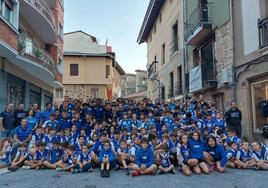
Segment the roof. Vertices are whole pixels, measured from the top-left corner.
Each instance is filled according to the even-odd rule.
[[[81,30],[79,30],[75,31],[66,33],[63,34],[65,35],[77,33],[79,33],[79,32],[84,34],[88,36],[92,39],[92,41],[97,43],[97,38],[91,35],[90,35],[87,33]]]
[[[143,21],[142,27],[141,27],[137,41],[140,44],[147,41],[147,39],[157,18],[160,11],[165,1],[166,0],[150,0],[150,2],[146,12],[146,14]]]
[[[79,56],[94,57],[103,57],[114,58],[114,53],[89,53],[73,52],[68,52],[68,51],[66,52],[65,50],[64,55],[65,56]]]
[[[122,75],[125,75],[126,74],[122,67],[120,65],[117,61],[115,61],[115,65],[114,66],[118,72]]]
[[[139,69],[138,69],[134,71],[136,72],[140,72],[147,73],[147,71]]]
[[[124,98],[142,98],[147,97],[147,90],[144,91],[132,93],[123,97]]]

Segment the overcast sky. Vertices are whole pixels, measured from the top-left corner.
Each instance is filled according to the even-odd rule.
[[[108,39],[108,44],[112,46],[113,50],[116,54],[116,58],[119,63],[127,73],[132,73],[137,69],[143,69],[145,70],[147,58],[147,53],[146,44],[138,45],[136,41],[138,36],[139,32],[149,1],[150,0],[65,0],[65,9],[64,32],[70,32],[78,30],[81,30],[89,34],[94,36],[98,39],[100,44],[105,44],[107,37]]]

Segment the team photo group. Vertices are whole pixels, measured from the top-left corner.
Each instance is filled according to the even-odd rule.
[[[122,170],[127,175],[137,176],[142,175],[169,174],[183,173],[186,177],[195,174],[209,174],[213,172],[224,173],[227,168],[232,168],[254,170],[268,170],[268,146],[257,141],[249,142],[247,138],[242,135],[242,112],[237,108],[235,100],[230,103],[230,108],[225,110],[217,109],[217,105],[210,100],[201,95],[197,97],[186,97],[181,100],[173,100],[154,103],[145,98],[139,101],[135,101],[128,99],[106,100],[102,99],[90,99],[85,102],[65,96],[62,103],[46,103],[45,110],[41,111],[38,104],[33,104],[30,109],[26,109],[22,103],[16,106],[10,102],[0,114],[0,168],[6,168],[11,172],[20,169],[26,169],[37,170],[48,169],[73,173],[89,173],[99,168],[101,177],[110,177],[110,172]]]

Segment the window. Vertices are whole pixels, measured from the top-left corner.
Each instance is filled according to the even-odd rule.
[[[182,66],[178,66],[180,67],[177,67],[177,76],[176,91],[177,96],[178,95],[182,94]]]
[[[152,42],[152,34],[150,32],[149,38],[149,42]]]
[[[263,81],[256,83],[252,83],[251,86],[252,98],[252,102],[254,126],[254,131],[257,132],[261,132],[262,127],[264,124],[268,124],[268,113],[267,109],[268,95],[268,80],[264,81]]]
[[[160,64],[164,65],[165,63],[165,42],[162,46],[162,55],[161,59],[162,57],[161,61],[162,63]]]
[[[91,97],[94,98],[99,98],[99,93],[98,88],[91,88]]]
[[[159,23],[163,22],[162,21],[162,16],[160,11],[159,16]]]
[[[59,37],[63,38],[63,27],[61,23],[59,26],[59,34],[58,32]]]
[[[59,72],[62,73],[63,73],[63,61],[61,57],[58,57],[58,62],[57,67]]]
[[[157,30],[156,26],[156,23],[155,23],[154,28],[154,32],[155,34]]]
[[[176,22],[172,27],[172,35],[171,50],[171,55],[178,50],[178,23]]]
[[[108,78],[110,74],[110,65],[106,65],[106,69],[105,67],[106,71],[106,78]]]
[[[78,76],[78,64],[70,64],[70,76]]]
[[[56,90],[55,88],[55,98],[63,98],[63,90],[61,88],[57,88]]]

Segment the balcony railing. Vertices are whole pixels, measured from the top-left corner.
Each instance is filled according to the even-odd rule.
[[[170,86],[168,89],[168,98],[173,98],[174,96],[174,90],[173,86]]]
[[[217,80],[216,77],[216,73],[214,63],[216,62],[210,61],[206,61],[208,62],[204,62],[201,64],[202,78],[202,82],[214,81]]]
[[[154,61],[150,66],[148,69],[148,78],[154,78],[155,77],[157,72],[156,71],[156,64],[158,64]]]
[[[37,47],[33,44],[27,47],[26,46],[26,42],[20,39],[18,43],[19,43],[19,50],[18,48],[19,53],[25,57],[42,65],[43,65],[43,67],[47,69],[53,73],[55,75],[60,73],[61,74],[56,66],[56,65],[53,59],[46,51],[42,49]]]
[[[185,23],[185,38],[187,38],[200,26],[204,23],[211,24],[212,22],[212,8],[213,4],[212,2],[209,2],[205,3],[200,3],[196,9],[193,12]]]
[[[268,46],[268,17],[266,18],[261,20],[261,19],[258,20],[258,24],[259,36],[259,49],[261,49]]]
[[[183,90],[182,83],[183,82],[179,81],[175,83],[175,89],[176,95],[180,95],[183,94]]]
[[[176,39],[172,41],[170,45],[170,54],[173,55],[177,50],[178,52],[178,39]]]
[[[27,2],[42,14],[49,22],[55,31],[56,31],[56,25],[54,17],[50,7],[48,6],[46,2],[43,1],[45,0],[24,0]]]

